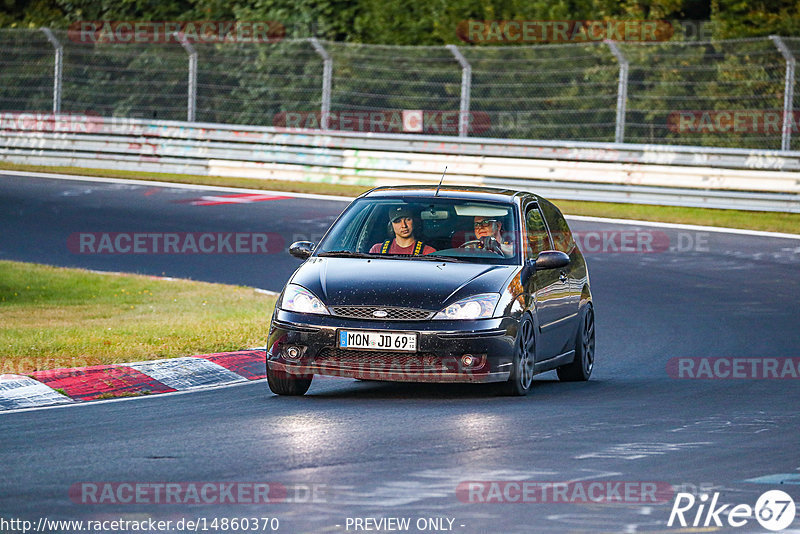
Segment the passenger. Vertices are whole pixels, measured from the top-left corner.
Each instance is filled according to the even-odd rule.
[[[368,252],[378,254],[406,254],[415,256],[429,254],[436,251],[435,249],[417,240],[414,234],[414,218],[412,210],[407,207],[402,206],[400,207],[392,208],[389,213],[389,218],[391,225],[390,232],[394,237],[381,243],[375,243]]]
[[[489,248],[487,239],[494,239],[499,245],[505,257],[509,257],[513,255],[513,243],[503,239],[501,232],[502,230],[502,222],[492,218],[483,216],[476,216],[474,219],[474,230],[476,239],[483,241],[483,245],[478,248]]]

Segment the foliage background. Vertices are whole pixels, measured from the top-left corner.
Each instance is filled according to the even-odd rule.
[[[72,22],[83,20],[280,20],[294,37],[315,36],[326,40],[378,44],[413,45],[459,44],[455,29],[459,21],[467,19],[493,20],[498,19],[572,20],[633,19],[707,20],[713,23],[713,39],[765,36],[772,34],[797,35],[800,30],[800,3],[789,0],[663,0],[655,2],[628,0],[560,0],[554,1],[532,0],[254,0],[248,1],[198,0],[0,0],[0,28],[37,28],[42,26],[65,28]]]
[[[669,129],[670,115],[679,110],[781,110],[786,63],[767,35],[799,36],[786,41],[800,58],[800,2],[784,0],[663,0],[658,2],[595,0],[233,0],[0,0],[0,111],[49,110],[52,91],[52,48],[38,28],[52,27],[64,45],[64,74],[62,111],[128,117],[183,120],[186,116],[187,60],[185,51],[175,45],[79,45],[69,42],[65,32],[70,23],[85,20],[205,20],[278,21],[287,29],[287,39],[277,44],[198,44],[197,121],[273,125],[281,112],[313,112],[320,109],[323,62],[307,41],[292,40],[314,36],[322,39],[334,62],[332,112],[417,109],[430,110],[459,110],[461,71],[445,44],[457,44],[472,65],[471,110],[489,117],[492,128],[479,134],[490,137],[614,141],[618,64],[605,45],[474,45],[460,41],[455,31],[461,20],[538,20],[663,19],[702,22],[712,42],[689,42],[689,37],[676,34],[673,42],[620,45],[631,64],[625,138],[627,142],[680,144],[779,149],[781,132],[746,132],[733,134],[676,132]],[[792,149],[800,149],[800,135],[793,135]]]

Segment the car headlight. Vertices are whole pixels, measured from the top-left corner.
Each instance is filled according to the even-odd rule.
[[[316,297],[313,293],[298,285],[290,284],[285,289],[280,307],[285,310],[302,313],[317,314],[329,314],[327,309],[320,299]]]
[[[434,319],[465,320],[488,318],[492,317],[500,295],[496,293],[486,293],[472,296],[458,301],[449,305],[434,316]]]

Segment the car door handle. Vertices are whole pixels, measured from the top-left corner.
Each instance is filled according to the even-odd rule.
[[[560,273],[559,280],[562,282],[566,282],[567,280],[567,273],[563,271]]]

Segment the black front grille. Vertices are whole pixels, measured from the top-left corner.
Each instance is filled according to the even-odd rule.
[[[454,357],[439,357],[431,353],[404,353],[381,351],[368,351],[326,348],[321,350],[314,360],[314,364],[320,366],[328,366],[338,368],[350,368],[367,369],[374,368],[381,371],[426,371],[435,370],[442,371],[458,369],[458,359]]]
[[[428,310],[412,308],[371,306],[340,306],[331,308],[332,314],[340,317],[373,320],[414,321],[426,320],[432,317],[435,312]],[[387,313],[385,317],[379,317],[374,315],[375,311]]]

